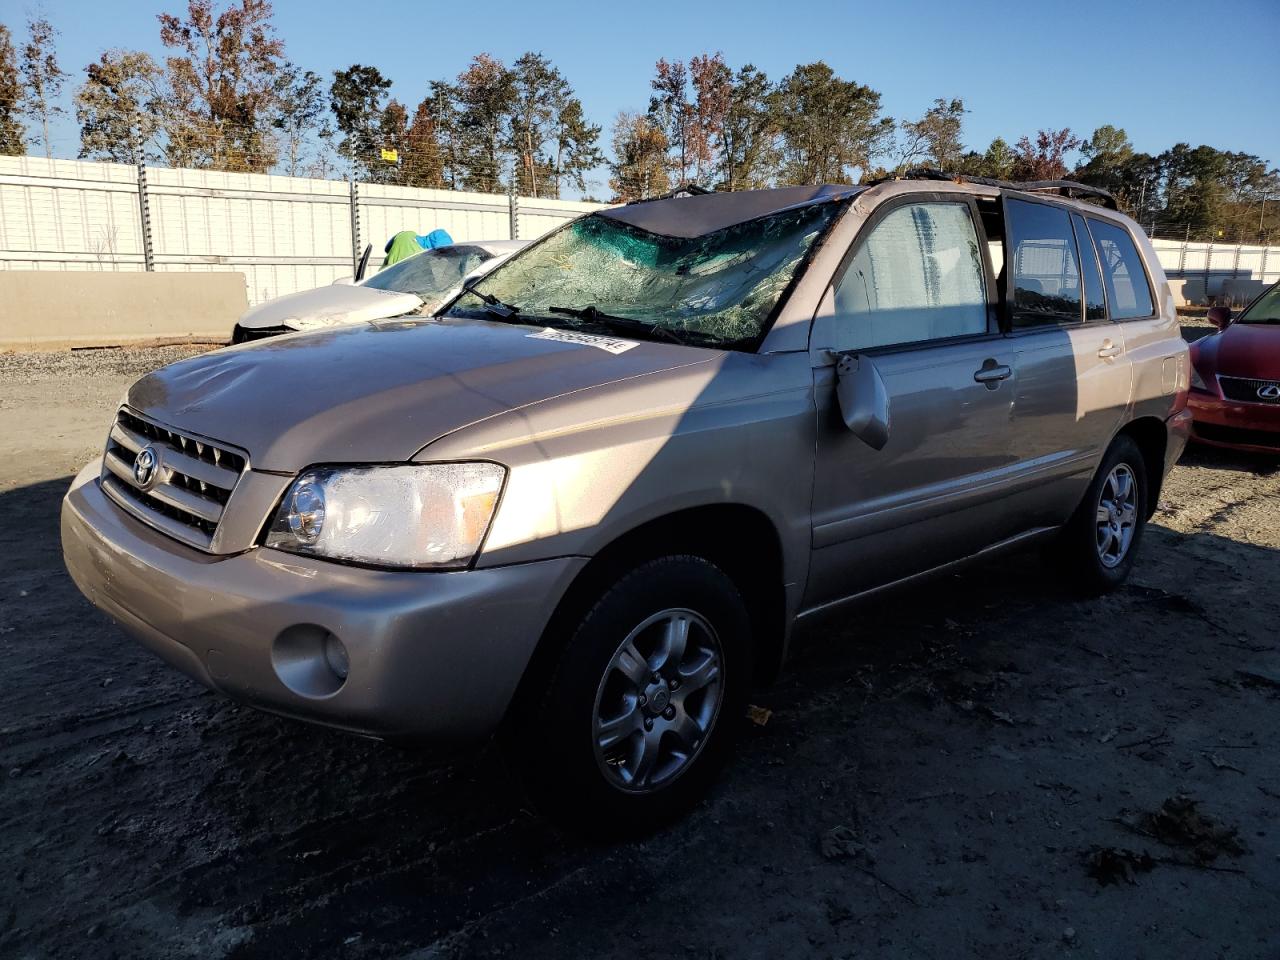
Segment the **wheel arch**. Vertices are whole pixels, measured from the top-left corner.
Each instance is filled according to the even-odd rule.
[[[1146,471],[1147,499],[1145,519],[1150,519],[1157,507],[1164,479],[1166,454],[1168,445],[1168,434],[1166,424],[1157,417],[1145,416],[1132,421],[1123,428],[1118,435],[1127,436],[1135,442],[1142,454]]]
[[[665,555],[688,554],[700,557],[722,569],[738,586],[752,621],[756,683],[767,683],[775,677],[784,659],[787,633],[782,540],[772,520],[760,509],[742,504],[714,504],[679,510],[647,521],[623,533],[599,550],[576,576],[545,627],[510,705],[504,726],[521,715],[549,679],[576,620],[581,617],[609,583],[644,561]]]

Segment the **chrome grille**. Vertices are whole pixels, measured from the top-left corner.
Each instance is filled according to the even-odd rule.
[[[103,489],[118,505],[140,519],[171,536],[206,551],[210,549],[225,507],[248,461],[245,455],[224,445],[182,433],[122,408],[109,434],[101,478]],[[140,452],[149,447],[157,458],[152,477],[144,485],[135,474],[135,462]]]
[[[1267,387],[1273,387],[1280,391],[1280,380],[1257,379],[1225,376],[1219,376],[1218,379],[1225,398],[1235,401],[1274,404],[1280,404],[1280,395],[1273,397],[1267,397],[1259,396],[1259,391]]]

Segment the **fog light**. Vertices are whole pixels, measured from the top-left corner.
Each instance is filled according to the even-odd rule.
[[[334,634],[328,633],[324,642],[324,653],[327,664],[337,677],[343,680],[347,678],[349,670],[349,660],[347,651],[341,641]]]
[[[348,675],[349,663],[347,651],[341,641],[324,627],[314,624],[295,624],[282,631],[274,640],[271,650],[271,661],[276,674],[285,687],[299,696],[314,698],[325,698],[333,695],[341,689]]]

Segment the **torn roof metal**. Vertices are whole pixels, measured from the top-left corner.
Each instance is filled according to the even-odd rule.
[[[789,186],[772,189],[716,193],[639,202],[598,211],[595,215],[609,218],[654,234],[687,239],[694,238],[761,217],[816,203],[842,199],[856,195],[867,187],[854,185]]]

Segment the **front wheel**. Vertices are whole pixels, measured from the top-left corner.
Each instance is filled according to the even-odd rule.
[[[577,622],[544,695],[516,725],[511,754],[536,804],[558,822],[595,833],[621,834],[642,832],[683,812],[705,792],[726,757],[734,729],[744,712],[750,674],[751,627],[745,604],[732,580],[709,561],[695,556],[669,556],[646,562],[613,584]]]
[[[1057,558],[1065,573],[1083,592],[1094,594],[1109,592],[1122,584],[1130,574],[1145,527],[1148,510],[1148,485],[1145,459],[1133,439],[1123,434],[1112,443],[1081,503],[1063,531],[1057,546]]]

